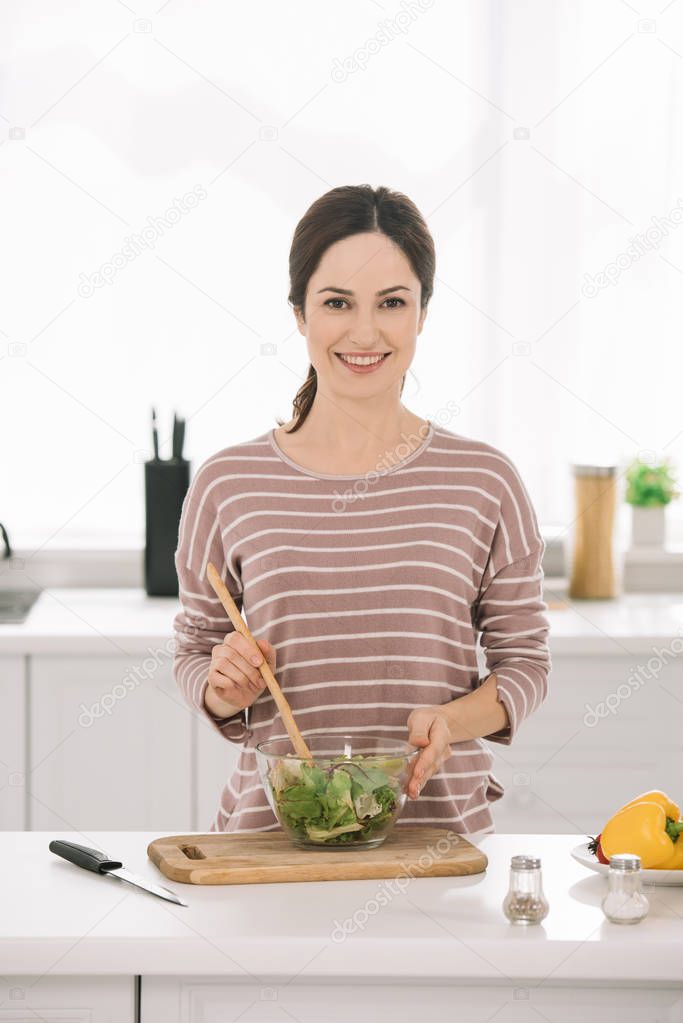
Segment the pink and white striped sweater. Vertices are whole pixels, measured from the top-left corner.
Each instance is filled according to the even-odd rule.
[[[252,440],[225,448],[203,462],[193,478],[184,501],[175,556],[181,607],[173,622],[176,645],[173,672],[185,700],[228,740],[242,746],[237,768],[225,785],[210,831],[269,830],[279,828],[256,773],[255,744],[287,734],[267,688],[250,708],[228,719],[216,719],[203,704],[212,648],[234,629],[206,577],[207,561],[214,562],[255,637],[268,639],[277,651],[276,676],[303,734],[359,732],[407,740],[407,715],[416,707],[447,703],[475,688],[495,670],[499,696],[507,710],[511,725],[487,739],[509,745],[523,720],[546,699],[551,662],[547,642],[548,626],[542,594],[544,545],[530,498],[511,460],[495,447],[454,433],[430,421],[429,433],[419,447],[391,467],[365,477],[324,475],[299,466],[280,449],[272,429]],[[461,833],[494,830],[489,806],[504,790],[492,772],[493,757],[485,741],[459,742],[415,800],[407,799],[398,823],[439,823]],[[479,637],[489,672],[480,676],[475,652]]]

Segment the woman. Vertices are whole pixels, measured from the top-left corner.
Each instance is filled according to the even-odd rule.
[[[457,434],[409,411],[399,400],[432,294],[435,263],[433,240],[419,211],[405,195],[365,185],[334,188],[314,203],[297,226],[290,251],[290,301],[312,365],[295,399],[293,419],[247,442],[228,447],[206,460],[195,474],[183,505],[176,558],[182,609],[173,621],[176,635],[175,677],[188,703],[201,712],[226,739],[243,746],[236,771],[226,784],[210,831],[269,830],[279,827],[257,776],[254,745],[287,734],[256,664],[265,657],[286,695],[303,736],[329,732],[361,732],[406,740],[418,748],[400,823],[439,823],[462,833],[493,831],[490,804],[504,793],[491,771],[493,759],[481,737],[506,745],[546,696],[550,664],[541,566],[544,544],[529,497],[509,457],[490,445]],[[245,616],[260,652],[234,630],[205,575],[208,560],[216,566]],[[477,631],[485,651],[488,677],[480,679],[476,654]]]

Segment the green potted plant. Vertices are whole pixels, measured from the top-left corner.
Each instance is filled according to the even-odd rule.
[[[648,546],[664,547],[666,530],[665,511],[666,505],[679,496],[676,486],[676,476],[669,460],[652,463],[635,458],[629,467],[626,474],[627,486],[625,500],[632,505],[632,547]]]

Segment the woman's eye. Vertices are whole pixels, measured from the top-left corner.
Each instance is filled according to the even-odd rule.
[[[330,303],[344,303],[348,300],[341,298],[330,298],[324,302],[324,305],[330,308],[336,309],[340,309],[340,306],[331,306]],[[404,300],[398,297],[393,296],[385,299],[385,302],[394,302],[399,303],[399,306],[392,306],[389,308],[397,308],[406,304]]]

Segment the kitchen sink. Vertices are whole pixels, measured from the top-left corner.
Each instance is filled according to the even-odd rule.
[[[38,589],[0,589],[0,624],[19,624],[25,621],[31,609],[42,591]]]

